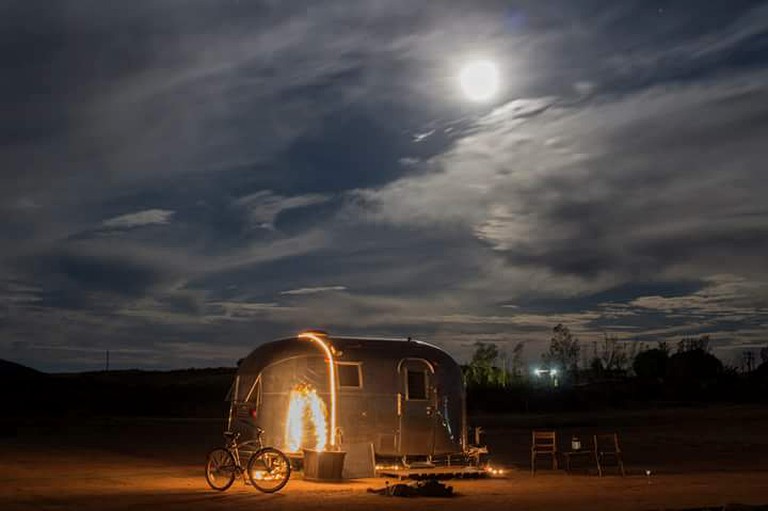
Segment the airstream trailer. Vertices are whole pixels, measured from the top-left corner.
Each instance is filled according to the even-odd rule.
[[[378,339],[334,336],[311,331],[259,346],[240,363],[232,389],[233,397],[228,427],[248,438],[257,426],[263,429],[265,442],[289,453],[299,454],[305,449],[321,451],[343,450],[347,444],[371,443],[377,457],[420,457],[449,456],[466,452],[467,442],[464,389],[460,367],[445,351],[428,343],[409,339]]]

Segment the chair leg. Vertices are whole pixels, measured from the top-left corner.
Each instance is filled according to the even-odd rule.
[[[617,456],[618,460],[619,466],[621,473],[622,477],[626,476],[625,475],[625,470],[622,456],[620,454]]]
[[[535,456],[536,456],[535,452],[532,452],[531,457],[531,475],[535,475]]]
[[[552,453],[553,470],[558,470],[558,464],[557,453]]]
[[[595,458],[598,471],[598,476],[601,477],[602,477],[603,473],[602,472],[602,467],[600,461],[600,455],[596,453]]]

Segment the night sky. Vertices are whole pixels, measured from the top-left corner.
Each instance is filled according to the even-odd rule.
[[[709,334],[715,353],[728,363],[745,349],[768,345],[768,3],[733,0],[485,1],[351,1],[10,0],[0,6],[0,357],[50,371],[101,369],[108,349],[113,368],[173,368],[231,365],[258,344],[314,326],[334,333],[417,337],[437,343],[463,361],[476,341],[496,342],[505,349],[525,340],[528,360],[535,361],[560,321],[588,344],[607,333],[631,341],[678,341],[682,336]],[[501,90],[488,102],[469,101],[458,85],[463,64],[479,57],[497,64]]]

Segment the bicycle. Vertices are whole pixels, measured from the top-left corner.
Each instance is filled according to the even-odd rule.
[[[205,469],[206,480],[211,488],[220,491],[226,491],[238,476],[242,477],[245,484],[249,481],[253,487],[265,493],[273,493],[278,491],[286,485],[290,477],[291,471],[290,461],[283,452],[273,447],[264,447],[262,443],[262,436],[264,432],[261,428],[257,428],[257,439],[239,443],[240,433],[228,431],[224,433],[225,441],[225,446],[213,449],[208,453]],[[241,463],[240,449],[247,451],[254,450],[245,467]],[[247,473],[248,480],[244,479]]]

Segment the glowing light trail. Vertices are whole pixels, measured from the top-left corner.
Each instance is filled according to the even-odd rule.
[[[330,428],[328,432],[328,443],[332,449],[336,444],[336,420],[337,416],[336,381],[336,369],[335,362],[332,350],[327,343],[323,340],[319,334],[308,332],[304,332],[297,337],[309,340],[319,345],[326,355],[328,364],[330,403]]]

